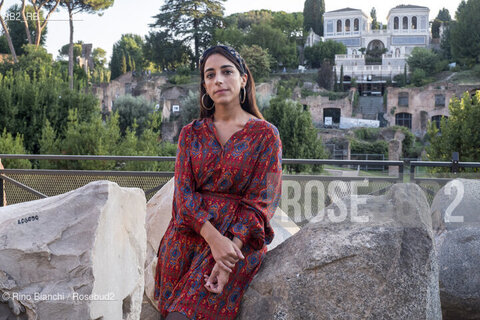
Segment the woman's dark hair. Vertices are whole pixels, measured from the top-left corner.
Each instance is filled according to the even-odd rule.
[[[255,88],[255,83],[252,75],[246,63],[234,49],[226,46],[219,45],[208,49],[204,52],[200,60],[200,73],[201,77],[200,90],[200,118],[211,117],[214,113],[215,109],[207,110],[201,107],[202,103],[202,97],[206,94],[206,90],[203,85],[204,83],[204,73],[205,63],[210,56],[214,54],[220,54],[233,63],[241,75],[247,74],[247,81],[245,86],[246,96],[244,103],[241,103],[242,109],[260,119],[264,119],[263,115],[260,112],[256,103]],[[207,108],[213,105],[213,101],[207,94],[203,102],[207,107]],[[242,89],[240,94],[242,96]]]

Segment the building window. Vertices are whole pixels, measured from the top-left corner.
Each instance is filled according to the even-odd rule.
[[[327,21],[327,33],[333,33],[333,21]]]
[[[354,31],[359,31],[359,20],[358,18],[354,20]]]
[[[403,126],[408,128],[411,129],[412,125],[412,115],[409,113],[399,113],[395,115],[395,124],[399,126]]]
[[[435,107],[445,107],[445,95],[441,94],[436,94],[435,97]]]
[[[403,17],[403,29],[408,29],[408,17]]]
[[[443,119],[444,117],[446,121],[448,118],[448,117],[441,115],[436,115],[438,116],[433,116],[431,119],[432,123],[434,123],[438,130],[439,128],[440,130],[440,125],[442,117]]]
[[[423,16],[421,16],[421,29],[423,30],[427,29],[427,17]]]
[[[357,55],[357,50],[355,49],[353,49],[352,53],[353,55]]]
[[[412,18],[412,24],[411,29],[412,29],[416,30],[417,28],[417,17],[415,16],[413,17]]]
[[[350,32],[350,19],[347,19],[345,22],[345,32]]]
[[[409,103],[409,96],[408,92],[400,92],[398,96],[398,106],[403,107],[408,107]]]
[[[337,20],[337,32],[342,32],[342,22],[341,20]]]
[[[395,51],[395,57],[400,57],[401,53],[400,48],[396,48]]]
[[[399,19],[398,17],[394,17],[394,29],[397,30],[399,29]]]

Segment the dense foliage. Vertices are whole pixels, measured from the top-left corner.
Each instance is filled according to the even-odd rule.
[[[273,124],[278,128],[282,142],[283,148],[283,158],[306,159],[322,159],[326,157],[322,142],[317,136],[317,131],[312,122],[311,114],[299,103],[289,99],[291,95],[291,91],[280,86],[278,90],[278,95],[270,100],[270,106],[264,110],[264,115],[265,119]],[[295,165],[289,165],[287,170],[291,170],[295,172],[306,172],[310,171],[317,172],[321,170],[321,166]]]
[[[450,38],[451,52],[454,59],[465,65],[471,66],[480,63],[480,32],[477,31],[480,30],[480,0],[469,0],[460,3],[455,15],[456,21],[450,25]]]
[[[448,119],[443,118],[440,124],[440,128],[437,128],[432,122],[428,130],[428,137],[430,144],[427,148],[427,156],[430,161],[450,161],[453,152],[459,152],[459,157],[460,161],[469,162],[469,161],[476,162],[480,161],[480,128],[478,124],[480,121],[480,91],[477,91],[475,95],[471,96],[466,92],[461,99],[453,98],[449,106],[450,115]]]
[[[144,41],[141,36],[132,34],[124,34],[119,41],[116,42],[113,46],[112,56],[110,62],[111,78],[114,79],[123,74],[129,71],[139,71],[143,70],[145,61],[144,58]]]
[[[303,14],[304,18],[304,22],[303,26],[305,31],[309,32],[311,28],[318,36],[323,36],[323,15],[325,12],[325,5],[324,0],[305,0]]]
[[[314,46],[305,48],[305,58],[309,66],[315,68],[319,68],[325,60],[329,62],[330,66],[334,64],[335,56],[337,54],[346,54],[347,52],[345,45],[336,41],[330,40],[325,41],[316,43]]]
[[[173,37],[181,39],[182,43],[187,46],[193,46],[194,50],[194,61],[197,65],[201,51],[207,48],[211,43],[212,35],[215,28],[220,27],[223,16],[223,3],[226,0],[200,0],[194,1],[172,0],[166,0],[160,9],[160,13],[153,17],[157,20],[151,25],[161,31],[170,31]]]

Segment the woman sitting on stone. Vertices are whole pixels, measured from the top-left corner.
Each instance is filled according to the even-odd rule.
[[[175,187],[172,218],[159,247],[155,283],[155,297],[162,315],[168,320],[183,319],[234,319],[238,313],[243,294],[259,268],[267,250],[266,245],[272,241],[274,234],[269,222],[278,206],[281,189],[281,142],[277,128],[264,120],[256,105],[254,80],[244,60],[232,47],[216,46],[205,51],[200,60],[200,118],[185,126],[180,132],[175,168]]]

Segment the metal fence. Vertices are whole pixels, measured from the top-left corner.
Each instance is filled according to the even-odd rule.
[[[0,179],[2,180],[0,184],[0,195],[4,193],[5,197],[1,197],[0,205],[19,203],[57,195],[79,188],[93,181],[102,180],[107,180],[115,182],[123,187],[134,187],[143,189],[148,200],[167,182],[174,176],[174,172],[158,172],[124,171],[113,170],[109,171],[93,170],[62,170],[40,169],[23,169],[7,168],[0,171]],[[133,161],[175,161],[175,157],[151,157],[109,156],[81,156],[59,155],[0,155],[0,159],[48,160],[55,161],[116,161],[120,162]]]
[[[447,162],[415,161],[410,161],[410,170],[409,181],[420,186],[425,193],[430,204],[431,204],[436,193],[447,183],[452,180],[457,178],[480,179],[480,162],[458,162],[458,155],[454,154],[451,161]],[[421,171],[419,169],[428,169]]]
[[[123,187],[135,187],[143,189],[148,200],[175,174],[171,172],[113,171],[87,170],[63,170],[29,169],[6,168],[0,171],[0,178],[4,183],[0,184],[1,194],[5,191],[7,204],[13,204],[61,194],[78,188],[96,180],[109,180],[117,183]],[[299,174],[284,174],[283,181],[296,181],[304,185],[308,181],[321,181],[327,189],[330,181],[355,181],[368,179],[372,181],[384,183],[380,188],[373,188],[378,190],[397,181],[403,181],[403,163],[398,161],[358,161],[336,160],[285,159],[283,159],[283,165],[324,165],[331,166],[320,174],[303,175]],[[148,157],[92,156],[42,155],[0,155],[0,159],[21,159],[33,161],[45,160],[54,161],[115,161],[119,162],[134,161],[164,161],[171,162],[175,161],[175,157]],[[398,168],[398,175],[393,177],[385,176],[359,176],[357,171],[347,169],[351,167],[357,167],[362,165],[377,166],[393,166]]]
[[[410,161],[410,175],[404,176],[404,161],[340,160],[283,159],[284,168],[281,207],[298,225],[302,226],[322,209],[330,204],[334,197],[340,198],[349,194],[372,195],[383,195],[393,184],[408,181],[418,184],[425,192],[430,203],[438,190],[447,182],[459,176],[458,171],[464,168],[480,168],[480,163],[446,162],[432,162]],[[77,170],[60,170],[7,168],[0,170],[0,195],[5,194],[6,198],[0,196],[0,206],[13,204],[54,196],[76,189],[96,180],[110,180],[124,187],[134,187],[143,189],[148,200],[167,182],[173,177],[174,173],[170,171],[166,172]],[[76,156],[54,155],[0,155],[0,159],[21,159],[35,161],[47,160],[52,161],[116,161],[122,163],[128,161],[160,161],[175,162],[175,157]],[[289,170],[289,165],[323,166],[323,170],[317,174],[298,174]],[[450,168],[451,175],[439,177],[434,174],[421,173],[416,169],[425,167]],[[376,171],[360,171],[361,167],[376,168]],[[478,174],[473,176],[479,178]]]

